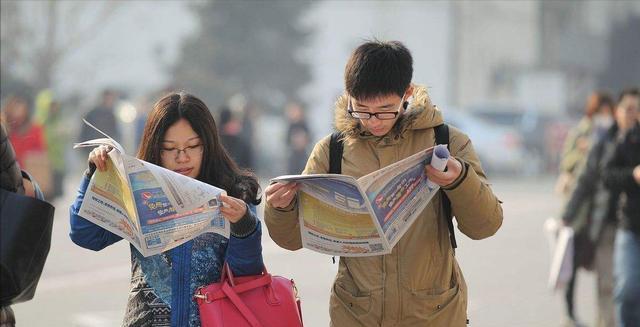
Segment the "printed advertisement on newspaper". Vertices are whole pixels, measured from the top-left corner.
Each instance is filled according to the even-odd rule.
[[[425,172],[425,165],[430,164],[440,170],[444,169],[449,154],[445,146],[440,145],[420,152],[403,160],[357,179],[350,176],[333,174],[295,175],[280,176],[272,181],[285,182],[295,182],[301,185],[298,195],[298,213],[300,222],[303,246],[309,249],[322,253],[341,256],[370,256],[390,253],[392,249],[439,190],[438,186],[428,181]],[[435,147],[436,155],[431,160]]]
[[[114,148],[108,153],[107,171],[96,170],[92,177],[79,212],[80,216],[122,237],[131,243],[145,256],[161,253],[177,246],[203,233],[212,232],[228,237],[230,233],[229,223],[224,219],[219,210],[221,203],[219,196],[227,193],[221,189],[125,154],[123,148],[115,141],[108,137],[75,144],[75,148],[80,147],[108,145]]]

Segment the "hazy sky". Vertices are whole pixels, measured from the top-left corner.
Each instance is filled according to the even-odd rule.
[[[153,90],[164,86],[169,78],[163,66],[174,62],[185,37],[196,30],[196,21],[184,3],[171,1],[152,2],[144,1],[133,1],[131,2],[119,2],[117,10],[96,36],[80,46],[63,62],[58,71],[58,89],[65,94],[75,89],[92,94],[98,93],[100,88],[112,86],[129,89],[135,94]]]
[[[305,88],[304,95],[310,105],[310,110],[321,124],[314,124],[317,133],[323,133],[329,129],[332,114],[330,109],[336,96],[343,90],[343,69],[351,50],[361,42],[372,37],[402,40],[414,54],[414,78],[416,82],[429,85],[434,100],[441,104],[446,100],[448,59],[448,5],[443,2],[424,2],[408,1],[390,2],[354,1],[324,1],[315,3],[308,15],[300,18],[300,23],[313,26],[316,33],[301,54],[311,64],[313,81]],[[79,47],[62,63],[58,72],[58,89],[63,94],[69,94],[73,89],[95,95],[101,88],[112,86],[127,89],[134,95],[157,89],[165,85],[169,78],[165,68],[175,62],[184,38],[196,31],[197,22],[185,3],[169,1],[155,2],[137,1],[123,3],[95,37]],[[88,14],[85,20],[96,19]]]

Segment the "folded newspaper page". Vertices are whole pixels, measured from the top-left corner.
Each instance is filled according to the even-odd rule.
[[[287,175],[278,177],[271,180],[278,182],[295,182],[299,184],[298,199],[299,217],[303,246],[311,250],[331,255],[346,256],[370,256],[388,254],[439,190],[439,186],[428,181],[425,172],[425,165],[430,164],[442,171],[450,154],[445,145],[437,145],[358,179],[350,176],[335,174]]]
[[[219,207],[222,203],[219,198],[225,191],[197,180],[125,154],[123,147],[115,141],[85,121],[89,125],[107,137],[75,144],[73,148],[108,145],[114,148],[109,152],[106,171],[96,170],[92,177],[79,212],[80,216],[129,241],[145,256],[154,255],[171,249],[192,239],[201,234],[209,232],[217,233],[229,239],[230,226],[219,211]]]

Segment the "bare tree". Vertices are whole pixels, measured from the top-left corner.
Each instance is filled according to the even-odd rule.
[[[19,76],[37,89],[51,87],[59,64],[63,59],[99,33],[108,23],[109,19],[122,3],[113,1],[56,1],[52,0],[27,2],[23,1],[6,1],[1,2],[1,46],[0,64],[2,68],[2,74],[10,74]]]
[[[192,7],[199,21],[200,31],[184,43],[181,57],[173,69],[176,84],[191,90],[205,99],[209,104],[220,103],[234,94],[243,93],[262,107],[281,108],[287,98],[296,97],[299,89],[307,83],[311,77],[309,64],[300,58],[299,53],[314,31],[300,24],[300,19],[314,4],[310,1],[301,1],[275,0],[273,1],[215,1],[196,3]]]

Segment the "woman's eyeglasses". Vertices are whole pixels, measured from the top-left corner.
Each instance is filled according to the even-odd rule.
[[[176,159],[178,158],[181,152],[183,152],[190,158],[202,154],[203,150],[203,144],[198,144],[196,145],[188,146],[181,149],[179,148],[162,148],[160,153],[163,158],[167,159],[171,158]]]

